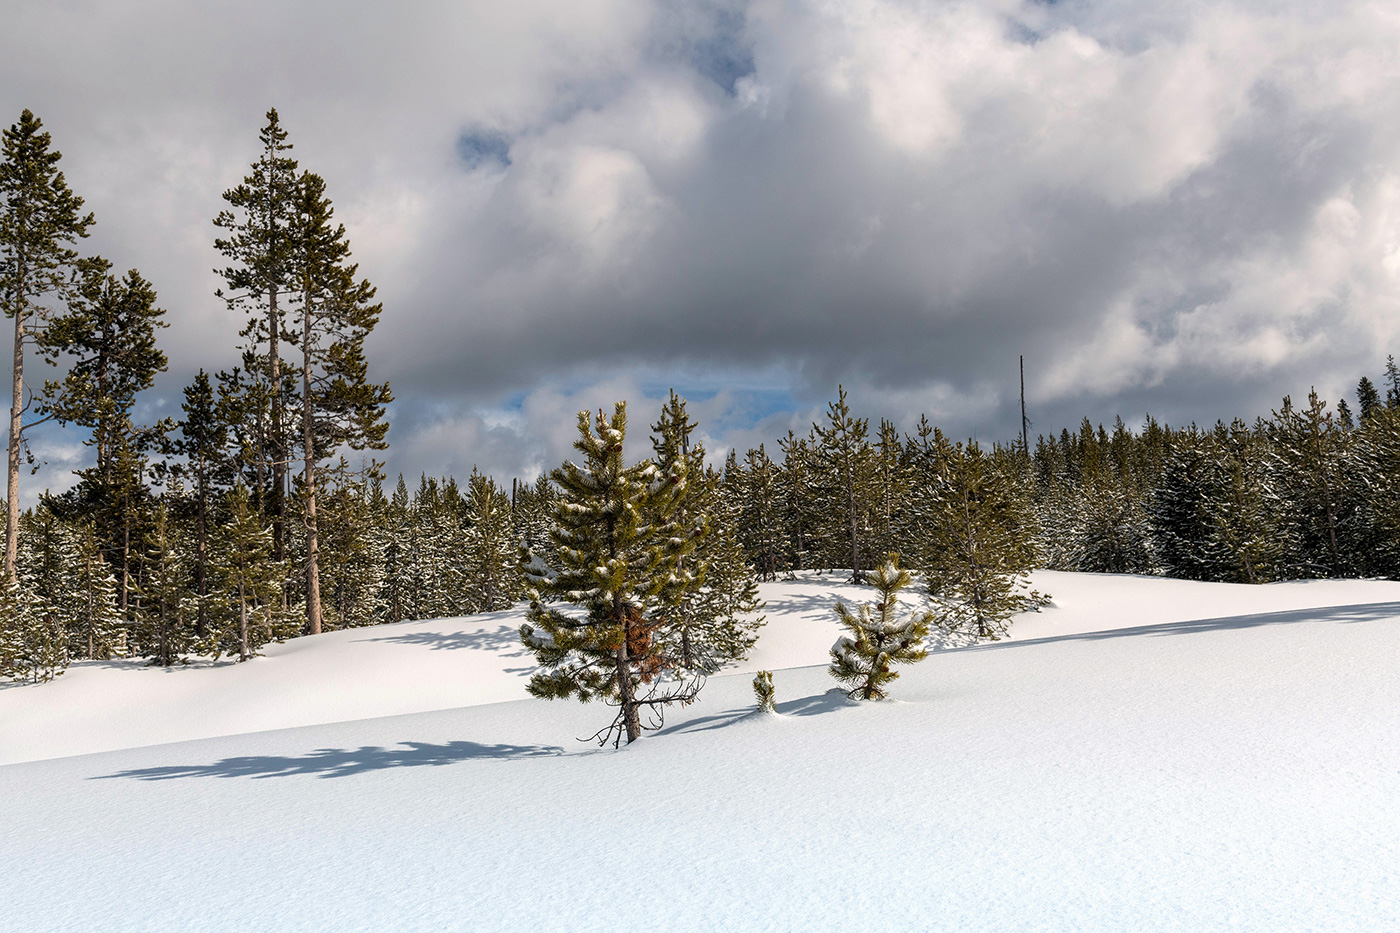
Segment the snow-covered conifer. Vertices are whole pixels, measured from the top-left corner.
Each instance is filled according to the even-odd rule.
[[[618,402],[611,418],[599,410],[595,427],[586,412],[579,412],[577,450],[585,457],[582,465],[567,461],[550,475],[561,492],[553,511],[554,568],[529,568],[529,621],[519,629],[523,643],[534,652],[542,668],[529,681],[528,692],[539,698],[601,698],[618,707],[617,716],[595,736],[602,742],[634,741],[641,736],[643,709],[659,716],[667,704],[691,702],[699,691],[700,678],[669,680],[665,676],[677,663],[661,651],[659,611],[672,606],[692,581],[680,564],[696,541],[671,518],[675,501],[683,493],[686,477],[682,460],[667,474],[648,459],[632,466],[624,465],[625,403]],[[579,605],[586,612],[582,618],[545,605],[549,597]]]
[[[852,582],[863,582],[865,575],[862,556],[872,532],[870,521],[876,474],[874,451],[868,440],[868,419],[856,418],[850,412],[844,387],[838,386],[838,399],[828,404],[827,425],[813,425],[817,440],[814,460],[822,513],[830,540],[842,544],[840,551],[828,554],[829,566],[850,565]]]
[[[766,454],[763,444],[749,451],[739,477],[740,488],[736,530],[746,556],[762,581],[775,581],[779,569],[783,564],[785,543],[781,509],[780,468]]]
[[[920,661],[928,654],[923,643],[934,620],[934,614],[928,610],[906,613],[900,612],[898,593],[912,582],[910,574],[899,566],[897,555],[891,554],[869,577],[879,596],[875,605],[863,604],[853,613],[843,602],[837,601],[835,608],[839,622],[847,632],[832,647],[829,671],[834,678],[850,687],[847,695],[867,700],[885,698],[885,685],[899,677],[890,665]]]
[[[1315,391],[1310,392],[1307,408],[1295,408],[1288,397],[1266,426],[1270,449],[1268,492],[1273,498],[1282,530],[1291,546],[1283,556],[1283,572],[1290,577],[1342,576],[1357,572],[1353,534],[1356,492],[1347,475],[1351,458],[1351,433],[1341,430]]]
[[[930,559],[922,569],[932,598],[937,605],[940,626],[949,631],[962,631],[993,640],[1005,632],[1013,614],[1040,606],[1049,598],[1029,588],[1028,574],[1035,564],[1034,519],[1030,504],[1009,465],[982,451],[974,441],[955,445],[940,436],[937,450],[939,490],[930,531]]]
[[[762,670],[757,672],[752,682],[757,710],[761,713],[776,713],[775,698],[775,690],[771,671]]]
[[[726,661],[742,659],[754,643],[763,621],[756,578],[733,531],[734,517],[723,490],[722,477],[706,466],[704,446],[690,439],[698,424],[689,420],[685,400],[672,391],[657,423],[652,426],[655,461],[663,475],[683,474],[686,482],[673,501],[667,503],[669,518],[696,546],[680,559],[679,570],[688,580],[673,604],[657,609],[662,622],[657,634],[664,650],[674,657],[682,670],[707,674],[717,671]],[[727,472],[737,486],[739,469],[732,463]]]
[[[465,549],[463,555],[466,610],[470,612],[489,612],[507,608],[520,598],[523,591],[523,581],[519,567],[516,535],[512,524],[509,498],[490,477],[484,476],[474,469],[469,481],[465,504],[468,522],[464,532]]]
[[[137,589],[139,599],[135,632],[138,652],[151,659],[151,664],[169,667],[178,662],[196,646],[195,622],[198,608],[188,599],[193,590],[189,564],[183,543],[164,503],[156,506],[151,531],[146,535],[142,561],[141,581]]]
[[[32,683],[38,683],[51,680],[65,670],[69,661],[65,628],[54,607],[38,595],[28,574],[20,568],[17,578],[0,585],[0,675]]]

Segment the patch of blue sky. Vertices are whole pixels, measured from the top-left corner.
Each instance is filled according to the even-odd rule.
[[[724,90],[727,95],[734,96],[739,81],[755,72],[754,52],[745,38],[746,19],[743,10],[722,9],[715,11],[709,33],[702,38],[688,43],[686,50],[690,65],[700,74]]]
[[[457,156],[466,168],[472,170],[483,167],[507,167],[512,163],[509,155],[510,147],[510,140],[500,132],[483,128],[476,128],[459,135],[456,145]]]

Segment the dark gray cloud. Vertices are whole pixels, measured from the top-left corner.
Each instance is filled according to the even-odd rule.
[[[1005,439],[1017,429],[1016,356],[1025,353],[1032,418],[1044,430],[1150,412],[1175,422],[1261,413],[1315,384],[1331,399],[1380,366],[1400,327],[1400,84],[1391,65],[1400,25],[1367,3],[1249,2],[1206,4],[875,1],[840,4],[721,0],[690,4],[615,3],[423,4],[390,13],[354,4],[247,7],[234,14],[164,4],[23,9],[0,43],[0,108],[34,107],[54,132],[72,182],[100,218],[93,247],[152,278],[171,312],[170,371],[150,405],[168,412],[194,369],[233,365],[237,325],[214,297],[211,217],[252,158],[263,109],[276,103],[304,164],[324,174],[362,266],[387,304],[371,363],[396,389],[391,470],[532,472],[566,456],[576,410],[631,397],[638,429],[671,384],[694,396],[712,448],[755,443],[811,421],[842,382],[861,411],[911,425],[922,411],[955,433]],[[55,463],[75,455],[72,438],[53,437]]]

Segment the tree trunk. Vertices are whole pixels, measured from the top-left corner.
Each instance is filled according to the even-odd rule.
[[[616,653],[616,674],[622,715],[628,744],[640,738],[642,732],[640,722],[639,710],[630,676],[630,661],[628,653],[628,641],[631,634],[629,623],[624,618],[623,625],[622,641]]]
[[[7,464],[7,505],[5,555],[5,580],[10,583],[17,579],[16,565],[19,506],[19,467],[22,424],[23,392],[24,299],[21,291],[15,314],[15,329],[12,380],[12,404]]]
[[[207,594],[206,566],[208,558],[207,547],[207,467],[201,454],[198,462],[197,485],[196,532],[196,564],[194,570],[194,578],[196,594],[199,599],[196,617],[196,633],[201,639],[207,635],[207,609],[205,601]]]
[[[241,580],[238,587],[240,608],[240,663],[249,659],[248,636],[247,602],[244,585]]]
[[[322,632],[322,609],[320,592],[315,464],[314,423],[312,405],[310,374],[312,361],[311,340],[311,324],[313,309],[309,291],[304,297],[302,312],[303,316],[303,384],[302,421],[304,453],[304,481],[306,501],[304,512],[306,547],[307,625],[312,636]]]
[[[272,476],[272,491],[273,545],[274,559],[280,561],[285,558],[284,495],[286,453],[282,448],[283,420],[281,400],[279,341],[280,326],[277,300],[279,291],[274,287],[268,289],[269,307],[269,373],[271,397],[271,416],[269,452],[271,456]]]

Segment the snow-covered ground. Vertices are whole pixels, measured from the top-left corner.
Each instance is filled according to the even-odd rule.
[[[854,704],[831,692],[824,658],[837,634],[830,603],[870,595],[831,576],[764,586],[769,626],[741,671],[712,678],[696,705],[669,713],[666,728],[619,752],[577,742],[611,718],[608,707],[522,699],[531,661],[514,639],[517,613],[354,630],[274,646],[258,661],[162,671],[115,663],[78,664],[52,685],[0,688],[0,927],[21,930],[574,930],[594,926],[649,930],[1397,930],[1400,919],[1400,584],[1345,580],[1244,587],[1141,578],[1038,573],[1034,585],[1054,596],[1053,606],[1017,621],[1007,642],[940,652],[904,670],[887,703]],[[780,717],[751,716],[750,670],[774,669]]]

